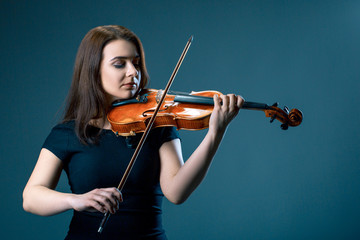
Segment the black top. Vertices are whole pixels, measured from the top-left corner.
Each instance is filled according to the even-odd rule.
[[[101,235],[97,235],[97,230],[103,217],[102,213],[74,212],[67,239],[166,239],[162,226],[161,215],[161,205],[163,196],[159,182],[160,169],[159,148],[164,142],[179,138],[178,132],[172,126],[163,128],[156,128],[151,131],[138,157],[122,191],[124,201],[120,205],[120,209],[116,214],[111,215]],[[67,174],[71,190],[74,194],[80,194],[88,192],[96,188],[117,187],[139,141],[141,133],[134,137],[118,137],[110,130],[102,130],[98,144],[82,145],[74,131],[74,121],[54,126],[42,147],[49,150],[63,161],[64,169]]]

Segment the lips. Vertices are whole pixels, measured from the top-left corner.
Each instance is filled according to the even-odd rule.
[[[133,82],[128,83],[122,84],[122,87],[131,88],[137,87],[135,86],[137,85]]]

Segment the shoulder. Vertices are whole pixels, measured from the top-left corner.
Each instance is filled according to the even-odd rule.
[[[69,154],[71,154],[72,149],[69,148],[69,146],[76,146],[80,145],[78,142],[77,137],[74,130],[75,125],[74,121],[68,121],[70,122],[66,122],[60,123],[53,127],[51,131],[45,140],[43,144],[42,148],[45,148],[57,156],[59,159],[64,160],[68,158]]]
[[[179,138],[180,140],[180,136],[177,129],[174,127],[163,127],[159,128],[155,128],[153,131],[153,136],[154,140],[158,141],[161,146],[164,142],[172,141],[171,140]]]
[[[60,123],[54,126],[51,130],[47,138],[53,139],[64,138],[66,137],[67,138],[71,136],[75,136],[75,125],[74,121],[68,121],[70,122],[66,122]]]
[[[68,121],[70,122],[66,122],[60,123],[54,126],[51,130],[46,139],[43,147],[50,145],[58,145],[59,143],[63,143],[63,144],[68,142],[69,138],[76,136],[74,129],[75,125],[74,121]]]

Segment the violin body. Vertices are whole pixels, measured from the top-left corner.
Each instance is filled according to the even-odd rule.
[[[114,107],[108,115],[108,120],[112,126],[112,130],[119,135],[124,136],[131,136],[144,131],[149,120],[153,114],[162,94],[162,90],[146,89],[140,92],[138,97],[132,100],[113,104]],[[153,127],[157,127],[174,126],[178,129],[195,130],[208,129],[210,116],[214,106],[206,104],[183,103],[175,100],[177,96],[168,94],[165,98],[163,105],[161,106],[154,122]],[[222,93],[215,91],[204,91],[200,92],[192,92],[191,95],[205,97],[212,100],[213,95],[217,94],[219,95]]]
[[[217,91],[200,91],[187,94],[166,95],[163,103],[159,109],[152,127],[157,127],[174,126],[178,129],[193,130],[199,130],[208,128],[210,116],[213,110],[213,95],[223,95]],[[122,101],[114,101],[113,108],[107,116],[113,130],[117,135],[126,136],[133,136],[137,133],[144,132],[148,123],[154,112],[163,94],[163,90],[147,89],[143,89],[136,98]],[[302,120],[302,114],[300,110],[296,109],[289,111],[286,106],[283,110],[277,107],[277,103],[271,106],[262,103],[248,102],[244,102],[242,108],[247,109],[264,111],[266,116],[271,118],[270,123],[276,119],[283,123],[280,127],[285,130],[290,126],[298,126]]]

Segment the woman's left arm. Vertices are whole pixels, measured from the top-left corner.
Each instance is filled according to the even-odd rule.
[[[160,171],[160,184],[163,192],[168,200],[176,204],[180,204],[184,202],[202,181],[206,174],[211,164],[213,158],[225,133],[227,127],[231,120],[236,116],[244,101],[242,97],[231,94],[218,97],[216,94],[214,97],[214,109],[211,116],[209,124],[209,129],[205,137],[201,143],[185,163],[183,161],[180,139],[176,139],[165,143],[161,146],[160,151],[161,170]]]

